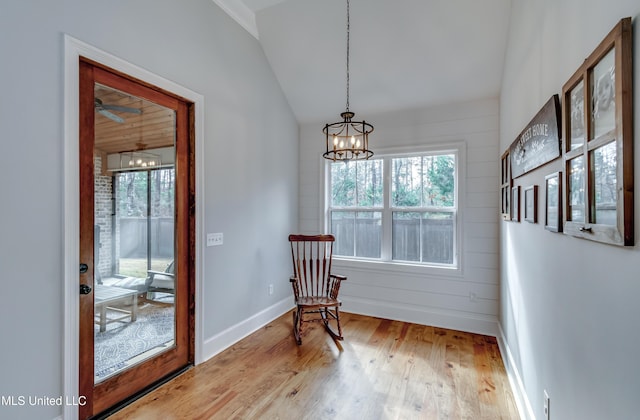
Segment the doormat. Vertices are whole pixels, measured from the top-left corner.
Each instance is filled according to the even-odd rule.
[[[136,322],[130,322],[126,320],[107,324],[105,332],[99,332],[99,325],[94,325],[94,364],[95,380],[98,381],[107,377],[114,373],[135,363],[132,359],[148,351],[158,347],[163,347],[168,343],[173,343],[175,327],[173,306],[160,306],[146,303],[139,306]],[[110,314],[107,310],[107,316],[114,316],[118,313]]]

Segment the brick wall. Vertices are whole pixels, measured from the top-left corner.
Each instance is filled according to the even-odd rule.
[[[94,180],[95,190],[94,203],[95,207],[94,212],[94,224],[100,227],[100,243],[96,245],[96,256],[99,251],[99,260],[97,268],[102,277],[107,277],[112,275],[113,256],[112,248],[113,194],[113,177],[102,175],[102,158],[99,156],[94,156]]]

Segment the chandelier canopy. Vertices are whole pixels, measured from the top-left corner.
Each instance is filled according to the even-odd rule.
[[[373,156],[373,152],[369,148],[369,143],[368,136],[374,129],[372,125],[364,121],[353,121],[354,113],[349,110],[349,101],[350,79],[349,66],[350,44],[350,5],[349,0],[347,0],[347,31],[346,66],[346,110],[340,114],[342,121],[331,123],[327,123],[323,129],[326,139],[326,150],[323,154],[323,158],[334,161],[365,160]]]

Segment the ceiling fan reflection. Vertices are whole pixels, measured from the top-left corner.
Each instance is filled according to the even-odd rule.
[[[137,114],[143,113],[141,109],[134,108],[116,105],[104,104],[101,99],[95,97],[94,103],[96,111],[102,115],[118,123],[123,123],[124,119],[117,115],[110,111]]]

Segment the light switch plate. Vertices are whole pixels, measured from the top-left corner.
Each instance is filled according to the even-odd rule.
[[[223,244],[223,233],[208,233],[207,236],[207,247],[214,246],[218,246]]]

